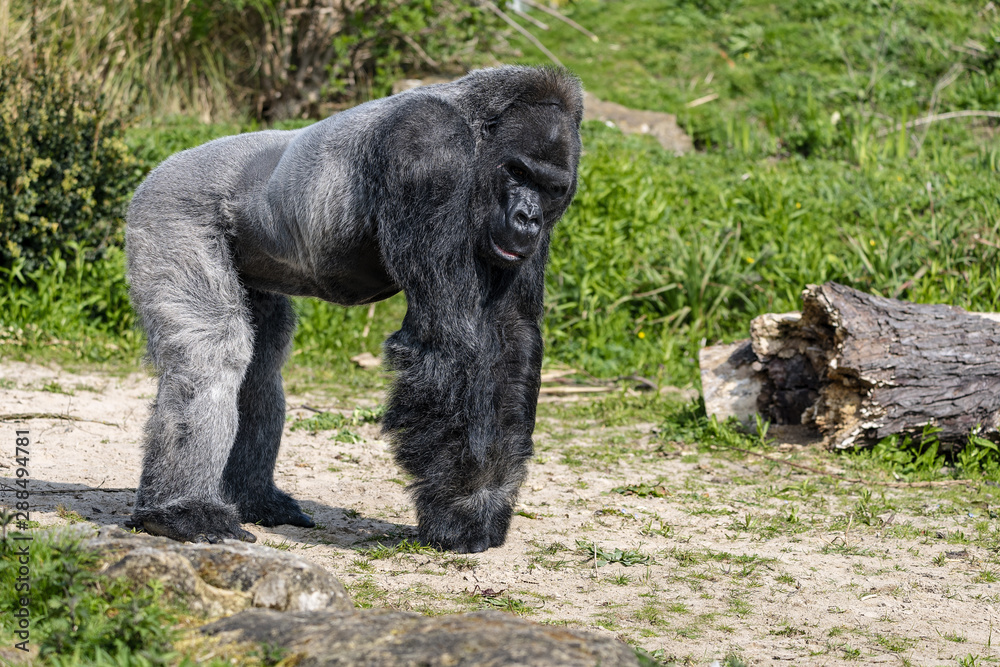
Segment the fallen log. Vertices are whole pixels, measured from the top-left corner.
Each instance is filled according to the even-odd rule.
[[[732,416],[749,423],[756,412],[775,424],[800,424],[816,428],[833,447],[842,448],[874,442],[893,434],[920,435],[927,424],[941,429],[937,436],[943,443],[964,443],[971,431],[1000,442],[1000,314],[972,313],[947,305],[922,305],[866,294],[835,283],[805,288],[802,313],[766,314],[752,320],[751,338],[730,345],[706,347],[700,353],[703,390],[707,411],[721,419]]]

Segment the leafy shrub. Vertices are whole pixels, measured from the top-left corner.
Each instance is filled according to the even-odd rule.
[[[490,40],[493,18],[474,3],[460,1],[428,2],[421,0],[375,0],[364,4],[351,16],[338,40],[338,60],[330,67],[330,86],[332,90],[342,89],[348,82],[368,84],[372,98],[390,94],[393,81],[402,75],[417,70],[452,68],[470,55],[476,48],[483,50]]]
[[[14,644],[13,633],[17,626],[14,611],[20,607],[20,594],[14,588],[19,566],[17,548],[30,544],[31,588],[30,592],[31,644],[38,646],[43,659],[60,664],[166,664],[171,651],[172,627],[177,618],[176,610],[159,603],[163,585],[139,586],[122,579],[108,580],[93,574],[97,567],[97,555],[80,549],[77,542],[58,533],[37,532],[31,542],[13,540],[6,536],[0,542],[0,631],[7,646]]]
[[[122,138],[123,122],[108,115],[101,98],[92,87],[73,79],[68,71],[41,58],[34,70],[24,74],[24,63],[14,59],[0,60],[0,146],[4,147],[0,154],[0,267],[9,269],[19,264],[26,271],[37,269],[54,250],[74,247],[87,250],[93,257],[107,247],[121,242],[122,220],[131,190],[136,186],[140,173]]]

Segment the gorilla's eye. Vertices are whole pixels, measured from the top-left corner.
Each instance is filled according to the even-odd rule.
[[[484,122],[482,128],[482,133],[484,137],[491,136],[495,134],[499,123],[499,115],[489,119]]]
[[[516,165],[512,165],[508,167],[509,173],[513,176],[518,179],[523,179],[528,176],[527,171],[520,167]]]

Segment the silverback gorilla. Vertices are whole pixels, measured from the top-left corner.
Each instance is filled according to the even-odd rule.
[[[281,368],[289,352],[295,321],[288,295],[310,296],[346,306],[375,302],[404,290],[409,305],[401,328],[384,343],[384,355],[395,376],[383,423],[400,465],[411,474],[421,541],[443,549],[472,553],[503,544],[530,455],[540,378],[544,275],[551,230],[575,195],[583,97],[579,81],[562,70],[519,67],[479,70],[453,82],[425,87],[362,105],[297,131],[263,131],[222,138],[173,156],[153,171],[137,190],[128,211],[126,242],[131,299],[148,337],[148,357],[158,373],[158,391],[146,428],[143,468],[131,526],[182,541],[255,540],[239,523],[314,525],[295,500],[275,486],[272,476],[285,417]]]

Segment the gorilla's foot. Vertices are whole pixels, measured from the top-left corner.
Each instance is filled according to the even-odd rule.
[[[187,499],[152,508],[137,508],[125,525],[131,528],[143,528],[148,534],[164,536],[178,541],[218,543],[225,539],[233,539],[248,542],[256,542],[256,536],[240,527],[239,519],[231,507],[204,500]]]
[[[272,486],[270,490],[257,494],[252,498],[238,498],[234,500],[239,509],[240,518],[246,523],[254,523],[262,526],[269,527],[280,525],[290,525],[308,528],[314,528],[315,524],[311,517],[304,513],[297,501],[286,493]]]

